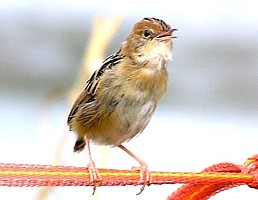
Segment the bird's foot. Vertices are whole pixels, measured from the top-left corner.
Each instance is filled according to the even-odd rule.
[[[139,171],[140,175],[140,178],[139,183],[144,185],[141,188],[139,193],[137,193],[137,195],[141,194],[147,184],[148,186],[150,185],[152,181],[152,177],[150,172],[146,163],[142,162],[140,166],[138,167],[132,167],[132,170],[135,171]]]
[[[90,178],[90,183],[93,183],[93,191],[92,195],[94,195],[95,192],[99,182],[103,180],[102,179],[101,176],[100,176],[98,171],[93,160],[90,160],[90,161],[87,166],[88,168],[88,170]]]

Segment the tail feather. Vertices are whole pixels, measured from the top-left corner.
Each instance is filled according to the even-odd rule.
[[[74,148],[74,152],[78,152],[78,153],[82,151],[85,147],[86,144],[84,138],[78,138],[76,142],[75,143]]]

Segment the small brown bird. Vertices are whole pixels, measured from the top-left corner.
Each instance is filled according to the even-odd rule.
[[[172,41],[174,37],[173,32],[178,29],[173,29],[162,20],[155,18],[145,18],[134,25],[133,29],[126,41],[122,45],[121,49],[114,54],[105,59],[100,69],[96,70],[88,80],[85,88],[78,97],[74,103],[68,117],[68,124],[71,131],[75,131],[78,137],[74,147],[74,152],[81,152],[87,144],[90,161],[88,165],[91,179],[94,183],[101,180],[92,158],[90,150],[90,141],[100,145],[108,145],[121,148],[139,163],[140,167],[134,169],[140,170],[140,182],[143,182],[145,173],[146,177],[141,192],[145,185],[151,183],[151,177],[147,166],[148,165],[121,144],[130,140],[144,130],[151,118],[158,102],[165,92],[167,87],[168,81],[167,62],[171,59],[172,49]],[[93,188],[95,192],[96,184]]]

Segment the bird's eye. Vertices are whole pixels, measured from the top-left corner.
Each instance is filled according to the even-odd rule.
[[[146,38],[149,38],[151,34],[151,31],[147,29],[146,28],[143,32],[143,36]]]

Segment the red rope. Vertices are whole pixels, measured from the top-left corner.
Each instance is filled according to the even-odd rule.
[[[220,192],[234,187],[239,186],[244,184],[244,180],[242,183],[241,181],[237,182],[229,182],[229,181],[224,183],[217,181],[212,182],[214,183],[190,183],[186,184],[180,188],[170,196],[167,198],[170,200],[177,198],[175,199],[201,199],[203,200],[215,195],[215,194]],[[220,163],[207,168],[202,172],[206,173],[217,172],[238,173],[241,173],[241,167],[233,164],[231,163]]]
[[[202,183],[190,182],[184,185],[175,192],[172,193],[168,198],[168,200],[182,199],[183,200],[195,200],[200,199],[205,200],[214,195],[222,191],[227,190],[231,188],[246,184],[251,187],[258,189],[258,155],[255,155],[250,158],[249,157],[243,166],[232,164],[234,163],[224,163],[216,164],[203,170],[202,172],[207,173],[217,174],[213,172],[219,172],[226,173],[230,175],[233,173],[237,173],[241,177],[238,182],[234,182],[230,177],[227,182],[220,182],[215,175],[213,181],[207,182]],[[249,179],[248,177],[244,178],[245,175],[249,175],[253,178]]]
[[[169,196],[167,200],[182,199],[193,199],[207,199],[221,191],[226,190],[241,185],[246,184],[254,188],[258,189],[258,155],[255,155],[247,160],[243,166],[236,165],[232,163],[220,163],[207,168],[200,173],[163,172],[152,172],[152,184],[173,184],[178,183],[185,184]],[[65,186],[92,186],[95,184],[90,181],[89,174],[87,168],[83,167],[59,166],[45,165],[12,164],[8,164],[0,163],[0,186],[17,187]],[[127,170],[99,169],[99,173],[102,179],[98,184],[98,186],[114,186],[137,185],[144,184],[139,182],[139,172]]]

